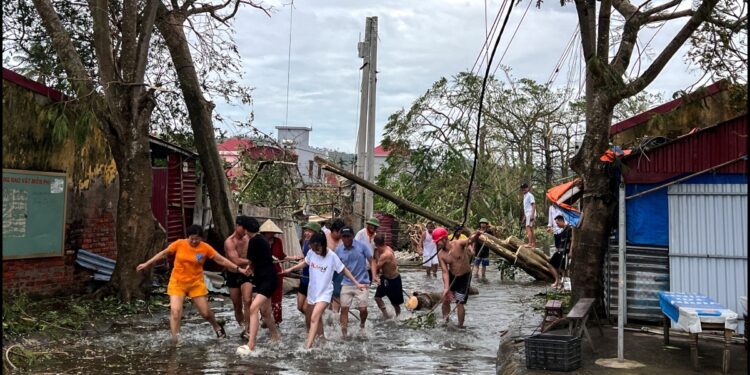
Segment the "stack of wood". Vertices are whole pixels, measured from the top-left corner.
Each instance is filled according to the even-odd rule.
[[[537,280],[553,281],[552,268],[546,255],[531,248],[523,246],[523,242],[518,238],[511,236],[505,240],[501,240],[489,234],[481,234],[478,239],[479,243],[485,245],[493,252],[512,264],[522,269]],[[315,161],[324,169],[344,177],[394,203],[399,208],[419,215],[446,227],[449,231],[461,223],[445,218],[405,200],[382,188],[349,172],[343,168],[323,158],[316,156]],[[461,232],[468,236],[474,233],[472,229],[464,227]]]

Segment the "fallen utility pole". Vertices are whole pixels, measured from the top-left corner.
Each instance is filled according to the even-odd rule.
[[[510,235],[505,241],[488,234],[482,234],[476,239],[492,251],[512,264],[522,269],[537,280],[553,281],[554,277],[550,271],[552,267],[549,263],[547,256],[533,249],[524,246],[521,240]],[[440,216],[400,197],[387,190],[357,176],[338,165],[316,155],[314,160],[324,169],[348,179],[359,185],[392,202],[399,208],[421,216],[444,226],[451,230],[460,224],[459,222]],[[465,227],[460,231],[469,237],[473,231]]]

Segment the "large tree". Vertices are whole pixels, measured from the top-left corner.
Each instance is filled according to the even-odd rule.
[[[243,4],[262,10],[268,14],[268,9],[252,1],[242,0],[230,0],[196,4],[195,0],[185,0],[181,2],[174,0],[168,6],[159,1],[156,25],[164,40],[175,69],[193,133],[194,145],[198,152],[205,176],[204,180],[209,194],[213,221],[217,233],[220,238],[227,238],[232,232],[234,227],[233,212],[235,212],[222,162],[216,147],[212,113],[215,105],[205,97],[204,92],[206,72],[199,76],[200,66],[219,75],[237,69],[236,62],[240,59],[232,59],[226,52],[227,47],[237,53],[233,40],[219,36],[223,34],[219,27],[229,27],[228,21],[232,19]],[[236,83],[224,81],[226,87],[216,87],[216,91],[225,96],[229,93],[238,93],[246,95],[235,95],[247,105],[251,99],[241,87],[236,87]],[[195,51],[200,59],[207,59],[208,63],[196,65],[185,29],[192,31],[198,45],[203,51]],[[191,18],[202,18],[201,22],[191,22]],[[198,30],[196,24],[204,24],[203,28]]]
[[[120,292],[120,298],[127,301],[135,297],[143,297],[151,285],[135,275],[135,266],[152,251],[162,246],[164,234],[151,211],[152,180],[148,138],[151,115],[155,105],[154,90],[146,87],[144,81],[151,39],[159,0],[147,0],[141,8],[138,0],[126,0],[120,3],[103,0],[89,0],[88,6],[93,26],[89,34],[96,61],[95,74],[89,72],[79,51],[74,44],[69,31],[56,11],[51,0],[33,0],[34,6],[66,75],[69,86],[77,96],[78,104],[86,106],[96,115],[100,128],[106,137],[118,170],[119,194],[117,207],[116,228],[118,258],[110,285]]]
[[[680,0],[670,0],[657,5],[648,0],[636,5],[628,0],[575,0],[580,30],[581,42],[586,69],[586,132],[580,149],[571,162],[572,167],[581,177],[585,186],[582,200],[583,218],[573,244],[576,256],[572,271],[575,297],[599,297],[602,293],[602,266],[608,243],[611,223],[610,218],[616,199],[610,184],[611,165],[601,161],[600,157],[609,147],[609,132],[615,106],[622,101],[643,91],[662,71],[666,65],[704,22],[712,17],[712,12],[720,0],[700,0],[695,8],[677,9],[684,2]],[[628,77],[627,70],[631,63],[640,32],[654,23],[681,19],[686,20],[683,26],[661,50],[646,69],[638,77]],[[611,45],[616,27],[622,27],[617,46]],[[617,26],[613,15],[619,15],[624,21]]]

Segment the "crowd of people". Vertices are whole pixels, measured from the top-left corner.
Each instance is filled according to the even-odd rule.
[[[236,218],[234,231],[223,243],[225,257],[205,242],[202,227],[194,225],[186,229],[187,238],[176,241],[147,261],[137,266],[136,271],[142,271],[166,256],[175,256],[167,290],[170,300],[170,323],[171,341],[178,342],[184,299],[189,296],[201,316],[209,322],[219,338],[227,337],[223,323],[216,320],[207,300],[208,291],[202,274],[205,263],[209,258],[226,269],[226,280],[237,323],[242,327],[241,336],[248,343],[239,348],[248,352],[255,349],[258,332],[261,327],[268,329],[271,341],[277,341],[282,337],[278,325],[282,320],[283,277],[300,270],[296,299],[297,308],[302,315],[308,332],[304,347],[311,348],[318,337],[324,336],[324,316],[327,310],[338,316],[342,335],[349,336],[349,314],[358,318],[360,331],[364,330],[368,316],[369,286],[376,285],[374,299],[385,320],[391,318],[384,300],[388,299],[397,318],[400,314],[405,295],[395,253],[385,242],[385,236],[376,232],[381,223],[374,217],[367,220],[364,228],[357,233],[340,218],[333,219],[326,227],[312,221],[303,224],[302,256],[286,256],[282,241],[277,235],[284,233],[273,221],[267,220],[262,225],[253,217],[241,215]],[[444,319],[448,320],[454,303],[459,326],[463,326],[472,277],[486,280],[486,269],[489,264],[489,249],[476,240],[482,234],[494,234],[489,220],[482,218],[479,222],[479,229],[469,237],[451,235],[447,229],[428,221],[418,243],[427,277],[436,277],[440,266],[443,291],[440,303]],[[554,233],[556,251],[550,261],[555,279],[554,288],[561,285],[559,273],[565,273],[572,230],[563,216],[551,209],[549,231]],[[536,217],[536,206],[527,184],[520,186],[523,193],[524,221],[530,246],[535,246],[533,224]],[[287,269],[280,265],[289,262],[298,262]]]

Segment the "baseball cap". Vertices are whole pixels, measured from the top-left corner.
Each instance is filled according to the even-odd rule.
[[[341,229],[340,234],[342,237],[345,236],[354,236],[354,234],[352,228],[348,226]]]
[[[490,223],[489,220],[485,218],[481,218],[479,221],[480,224],[483,223],[489,224]]]

